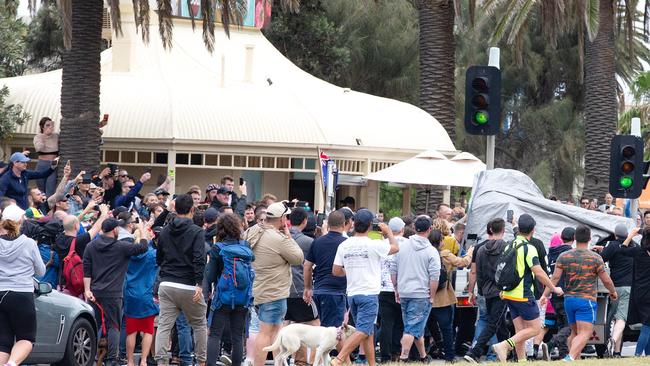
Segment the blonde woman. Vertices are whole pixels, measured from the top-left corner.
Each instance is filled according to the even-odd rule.
[[[440,231],[442,237],[442,241],[441,245],[440,250],[447,250],[456,256],[460,254],[460,245],[451,233],[450,227],[448,222],[443,219],[439,218],[434,220],[433,225],[431,229]]]

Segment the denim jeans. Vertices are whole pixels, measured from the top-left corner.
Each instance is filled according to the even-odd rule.
[[[42,179],[38,179],[36,182],[39,189],[49,197],[55,193],[57,184],[57,171],[56,169],[46,178]],[[38,160],[36,167],[36,171],[40,172],[41,171],[48,170],[51,166],[52,162],[48,160]]]
[[[451,305],[446,307],[432,308],[432,309],[427,322],[427,327],[433,334],[436,322],[437,323],[443,338],[443,342],[444,356],[446,361],[451,361],[455,359],[454,344],[454,335],[453,322],[454,314],[453,306]]]
[[[472,347],[475,347],[480,334],[488,325],[489,315],[486,303],[486,298],[478,294],[476,299],[478,310],[478,317],[476,325],[475,333],[472,344]],[[498,342],[496,335],[495,333],[488,342],[488,352],[486,356],[487,360],[492,361],[496,361],[496,356],[493,352],[490,346]]]
[[[637,344],[635,352],[635,356],[640,357],[645,352],[645,357],[650,357],[650,324],[644,324],[641,329],[640,335],[637,341]]]
[[[192,365],[193,362],[192,351],[193,346],[191,329],[182,311],[178,316],[176,322],[177,331],[178,335],[179,353],[179,357],[181,360],[182,366]]]

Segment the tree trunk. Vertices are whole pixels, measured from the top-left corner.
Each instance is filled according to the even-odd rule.
[[[417,6],[419,13],[419,51],[420,83],[419,92],[420,107],[433,116],[442,124],[453,142],[455,141],[455,107],[454,103],[455,95],[455,59],[454,14],[453,1],[446,1],[418,0]]]
[[[615,71],[615,44],[614,21],[614,7],[613,0],[600,0],[600,24],[597,38],[592,42],[586,41],[585,66],[585,127],[586,137],[585,160],[585,184],[583,193],[584,197],[602,199],[608,191],[610,152],[610,140],[616,134],[617,120],[617,101]]]
[[[61,111],[62,117],[59,147],[61,154],[61,167],[70,159],[74,173],[83,170],[88,172],[98,169],[100,162],[100,132],[98,127],[100,111],[100,61],[103,0],[72,0],[72,36],[71,49],[64,52],[62,60],[63,64],[61,98]]]
[[[454,13],[453,1],[417,0],[417,8],[419,15],[419,70],[420,80],[419,95],[420,107],[434,117],[445,129],[451,140],[455,142],[456,133],[455,108],[455,60]],[[417,214],[431,214],[439,203],[442,203],[442,191],[438,189],[425,190],[418,188],[415,205]],[[428,211],[425,207],[428,198],[429,205]]]

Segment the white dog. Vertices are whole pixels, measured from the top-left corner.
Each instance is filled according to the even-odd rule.
[[[325,366],[329,365],[329,352],[335,348],[338,342],[345,339],[354,333],[355,328],[351,326],[345,325],[341,327],[323,327],[294,323],[282,328],[279,332],[274,343],[270,346],[263,348],[265,352],[279,350],[275,362],[275,366],[288,366],[287,360],[289,356],[295,353],[303,345],[308,348],[312,349],[316,349],[316,352],[313,366],[321,365]]]

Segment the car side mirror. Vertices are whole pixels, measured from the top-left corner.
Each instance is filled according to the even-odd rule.
[[[50,283],[44,282],[39,282],[38,285],[37,294],[40,295],[44,295],[48,294],[52,292],[52,287]]]

